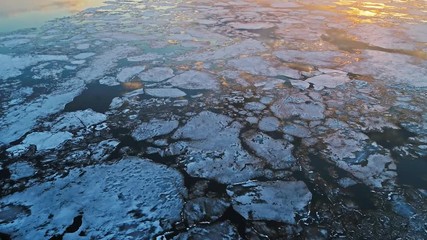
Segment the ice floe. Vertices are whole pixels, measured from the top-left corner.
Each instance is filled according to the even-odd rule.
[[[90,109],[87,110],[65,113],[57,118],[53,124],[51,131],[70,131],[75,130],[81,128],[88,128],[103,122],[107,120],[107,116],[101,113],[98,113]]]
[[[10,195],[0,200],[0,212],[7,211],[8,206],[17,206],[24,209],[6,219],[2,219],[1,231],[10,235],[14,238],[22,238],[41,239],[62,236],[66,238],[77,238],[82,231],[89,238],[128,238],[132,237],[151,238],[172,228],[172,224],[179,221],[184,202],[183,198],[186,194],[186,190],[183,185],[183,178],[177,171],[164,166],[153,163],[148,160],[133,157],[129,157],[111,165],[98,165],[72,170],[63,178],[58,177],[51,182],[46,182],[29,188],[21,192]],[[80,216],[81,224],[76,226],[74,232],[67,233],[66,229],[72,224],[74,219]]]
[[[24,144],[33,144],[37,146],[37,150],[40,151],[52,149],[56,148],[64,142],[73,138],[73,134],[69,132],[58,132],[54,133],[50,132],[33,132],[26,136],[24,140],[21,142]]]
[[[280,99],[273,104],[270,108],[274,115],[279,118],[284,119],[290,118],[295,116],[305,120],[319,120],[325,117],[324,113],[325,107],[322,103],[310,101],[312,100],[304,96],[303,96],[303,97],[292,98],[288,98]],[[308,99],[305,102],[304,99]]]
[[[267,135],[263,133],[258,133],[254,131],[249,131],[242,135],[244,143],[251,148],[252,152],[253,150],[257,156],[266,160],[268,164],[274,169],[282,169],[291,167],[294,163],[295,159],[292,154],[293,145],[283,140],[274,139]]]
[[[176,87],[184,89],[197,90],[215,90],[219,89],[219,84],[217,80],[213,75],[206,73],[198,71],[191,70],[183,73],[174,77],[167,81],[169,83],[173,86]]]
[[[148,122],[143,123],[136,128],[132,133],[132,136],[135,140],[140,141],[159,136],[165,135],[170,133],[178,127],[179,122],[175,120],[171,120],[169,121],[165,120],[153,119]]]
[[[200,197],[186,202],[184,210],[184,216],[190,226],[198,223],[203,221],[214,222],[222,216],[226,210],[230,205],[230,203],[220,199],[215,199],[204,197]]]
[[[233,183],[248,180],[261,174],[264,163],[244,150],[239,139],[239,133],[242,127],[239,123],[233,122],[231,118],[223,115],[213,113],[205,110],[189,120],[184,126],[180,128],[174,133],[173,138],[178,139],[190,139],[187,143],[187,151],[183,159],[186,171],[193,176],[202,177],[210,179],[214,179],[222,183]]]
[[[245,219],[252,220],[265,220],[281,222],[292,224],[296,224],[295,217],[296,214],[303,212],[312,199],[312,195],[303,181],[298,181],[293,182],[283,181],[261,182],[252,181],[229,186],[226,191],[232,199],[233,208],[242,215]]]
[[[131,67],[125,68],[120,71],[117,76],[117,80],[122,83],[131,80],[132,78],[140,73],[145,70],[145,67],[143,66],[134,66],[136,67]]]
[[[146,90],[145,88],[145,93],[149,95],[154,97],[165,98],[169,97],[172,98],[177,98],[186,96],[186,93],[176,88],[147,88]]]
[[[323,74],[309,78],[305,81],[312,84],[313,84],[315,90],[321,90],[326,87],[327,88],[334,88],[338,86],[342,85],[350,81],[350,78],[349,78],[347,73],[342,71],[330,70],[331,71],[327,71]]]
[[[174,73],[173,69],[165,67],[156,67],[143,72],[138,75],[138,76],[142,81],[151,82],[161,82],[173,77],[174,77]]]
[[[10,78],[20,76],[25,68],[35,65],[41,62],[58,61],[68,61],[68,57],[64,55],[38,55],[16,56],[12,56],[0,54],[0,65],[2,66],[0,72],[0,80],[6,80]]]
[[[181,240],[192,239],[196,240],[213,239],[220,239],[227,240],[240,239],[240,237],[237,230],[229,221],[221,223],[217,223],[206,227],[195,227],[190,229],[186,232],[181,233],[172,239],[177,240]]]
[[[15,162],[17,163],[10,164],[8,167],[8,168],[11,173],[11,179],[17,181],[15,180],[19,180],[23,178],[30,177],[34,175],[36,171],[34,167],[30,164],[26,162]]]
[[[259,121],[258,126],[260,130],[267,132],[277,131],[278,130],[280,125],[280,121],[276,118],[274,117],[264,117]]]

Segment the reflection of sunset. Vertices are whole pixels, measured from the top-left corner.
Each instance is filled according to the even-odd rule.
[[[46,0],[42,1],[24,0],[15,0],[13,1],[6,1],[1,3],[0,16],[13,16],[27,13],[28,12],[44,12],[59,11],[57,10],[64,11],[74,13],[78,12],[92,6],[102,4],[105,0]]]
[[[407,1],[387,2],[389,1],[380,2],[382,1],[374,2],[365,1],[343,0],[338,0],[335,4],[342,7],[346,7],[344,12],[349,18],[355,22],[366,23],[370,23],[378,21],[385,18],[404,19],[415,19],[418,17],[414,15],[409,15],[407,12],[407,7],[402,4]]]
[[[71,15],[88,8],[92,7],[101,6],[105,0],[31,0],[15,0],[11,1],[7,0],[0,0],[0,32],[6,31],[10,31],[25,28],[37,27],[50,20],[57,18]]]

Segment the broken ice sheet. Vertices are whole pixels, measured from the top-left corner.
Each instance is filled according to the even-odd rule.
[[[312,194],[308,189],[304,182],[299,181],[293,182],[282,181],[262,182],[249,181],[249,182],[231,185],[227,188],[227,192],[232,199],[233,208],[242,215],[245,219],[252,220],[265,220],[274,221],[292,224],[295,224],[295,215],[298,213],[302,213],[312,199]]]
[[[193,176],[202,177],[210,179],[214,179],[222,183],[233,183],[248,180],[262,173],[264,164],[261,160],[251,155],[243,149],[239,137],[239,135],[242,125],[233,121],[230,117],[207,111],[204,111],[192,118],[182,127],[177,130],[172,137],[175,139],[188,139],[187,146],[187,152],[183,159],[187,172]]]
[[[186,192],[181,174],[177,171],[150,161],[133,157],[127,157],[111,165],[97,165],[71,170],[67,176],[33,186],[22,191],[5,197],[0,200],[0,213],[4,211],[8,204],[28,206],[29,214],[19,214],[0,225],[0,231],[11,235],[12,238],[21,239],[27,238],[36,239],[50,238],[64,232],[77,216],[82,216],[82,222],[74,233],[65,234],[66,237],[76,238],[82,231],[90,238],[108,238],[115,237],[126,238],[138,236],[142,238],[155,236],[172,228],[172,224],[180,220]]]
[[[135,140],[140,141],[147,140],[147,139],[159,136],[165,135],[170,133],[178,127],[179,122],[176,120],[163,120],[153,119],[148,122],[143,123],[136,128],[132,133],[132,136]]]

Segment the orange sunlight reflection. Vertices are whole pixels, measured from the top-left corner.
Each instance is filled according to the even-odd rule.
[[[55,11],[59,10],[74,13],[78,12],[92,6],[96,5],[100,5],[106,0],[45,0],[41,1],[27,0],[15,0],[11,1],[6,1],[1,3],[0,16],[14,16],[31,12],[48,12]]]

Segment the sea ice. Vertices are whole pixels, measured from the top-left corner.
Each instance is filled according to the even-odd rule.
[[[175,76],[174,73],[173,69],[166,67],[156,67],[143,72],[138,75],[138,76],[142,81],[151,82],[161,82],[166,80]]]
[[[265,220],[274,221],[292,224],[295,224],[295,215],[300,212],[303,212],[312,199],[312,195],[303,181],[298,181],[293,182],[283,181],[259,182],[253,181],[227,186],[227,193],[232,199],[233,208],[243,216],[246,220]]]
[[[240,123],[235,122],[228,116],[213,113],[208,111],[204,111],[193,117],[182,127],[175,132],[173,136],[174,139],[187,139],[187,151],[184,157],[184,162],[188,173],[193,176],[202,177],[210,179],[214,179],[222,183],[233,183],[248,180],[261,174],[264,165],[261,160],[251,155],[243,149],[239,137],[242,126]]]
[[[186,93],[176,88],[147,88],[146,90],[145,88],[145,93],[151,96],[155,97],[164,98],[169,98],[167,97],[173,98],[177,98],[186,96]]]
[[[24,178],[33,176],[35,174],[35,170],[33,166],[30,164],[26,162],[17,162],[9,165],[8,168],[11,173],[11,179],[16,181],[21,179]]]
[[[0,80],[6,80],[10,78],[20,76],[25,68],[35,65],[40,62],[57,61],[68,61],[68,57],[64,55],[36,55],[16,56],[12,56],[0,54]]]
[[[21,142],[24,144],[33,144],[37,146],[37,150],[40,151],[52,149],[56,148],[64,142],[68,140],[72,139],[73,136],[74,135],[68,132],[59,132],[55,133],[49,132],[33,132],[26,136],[26,138]]]
[[[81,128],[88,128],[103,122],[107,120],[107,116],[101,113],[96,112],[90,109],[88,109],[81,111],[71,112],[65,113],[58,117],[53,124],[51,131],[70,131],[75,130]]]
[[[147,139],[159,136],[166,135],[170,133],[178,127],[179,123],[178,121],[174,120],[165,120],[153,119],[148,122],[145,122],[140,125],[132,132],[132,136],[135,140],[140,141],[147,140]]]
[[[292,154],[293,145],[283,140],[274,139],[267,135],[263,133],[259,133],[255,131],[248,131],[242,135],[243,140],[247,146],[251,148],[259,158],[265,159],[270,166],[274,169],[282,169],[291,167],[295,163],[295,159]]]
[[[273,117],[263,117],[258,124],[258,128],[262,131],[267,132],[277,131],[278,130],[280,125],[280,121],[277,118]]]
[[[338,71],[336,69],[320,75],[312,77],[307,79],[306,82],[313,84],[315,90],[321,90],[325,88],[336,88],[336,87],[344,84],[350,81],[350,79],[347,74],[346,72]]]
[[[231,223],[227,221],[228,222],[217,223],[212,225],[201,227],[197,227],[191,228],[186,232],[181,233],[176,236],[172,239],[176,240],[186,240],[190,239],[195,240],[218,239],[225,240],[231,240],[240,239],[240,237],[237,230]]]
[[[325,108],[323,104],[318,102],[310,102],[312,101],[300,102],[299,100],[295,101],[291,98],[283,98],[276,101],[270,108],[276,117],[283,119],[287,119],[293,117],[299,117],[305,120],[322,120],[325,116],[324,114]]]
[[[186,202],[184,210],[184,216],[190,226],[198,223],[204,221],[214,222],[222,216],[226,210],[231,204],[221,199],[216,199],[204,197],[200,197]]]
[[[122,83],[126,82],[132,79],[132,78],[140,73],[145,70],[145,67],[143,66],[137,66],[133,67],[128,67],[123,69],[119,72],[117,76],[117,80]]]
[[[215,90],[219,89],[219,84],[218,82],[213,75],[206,73],[198,71],[190,70],[174,77],[167,81],[172,85],[172,86],[184,89],[195,90]]]
[[[123,239],[136,238],[151,238],[172,228],[173,223],[180,221],[186,193],[183,178],[179,172],[165,166],[154,163],[146,159],[127,157],[118,162],[111,165],[99,165],[91,166],[80,169],[73,169],[64,177],[57,177],[54,181],[42,183],[5,197],[0,200],[0,213],[7,210],[8,206],[21,206],[28,210],[21,214],[16,214],[0,225],[0,231],[9,234],[14,239],[47,239],[64,234],[64,238],[76,239],[80,233],[84,231],[86,238],[101,239],[119,238]],[[73,234],[64,232],[76,216],[81,216],[82,223]]]

